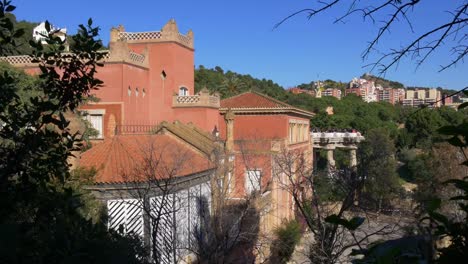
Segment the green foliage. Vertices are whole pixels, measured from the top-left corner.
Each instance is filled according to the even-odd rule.
[[[382,128],[370,130],[366,135],[366,140],[359,145],[358,152],[358,174],[366,179],[364,185],[361,198],[363,199],[375,208],[380,209],[384,206],[390,205],[390,201],[400,193],[401,189],[398,176],[396,172],[395,148],[393,143],[387,130]]]
[[[243,75],[230,71],[224,72],[218,65],[213,69],[208,69],[200,65],[198,69],[195,70],[195,91],[197,92],[205,87],[212,93],[218,92],[223,99],[229,97],[251,90],[255,90],[277,99],[283,99],[286,95],[285,89],[270,80],[263,79],[261,80],[254,78],[249,75]]]
[[[7,13],[5,17],[9,18],[14,28],[17,28],[18,31],[23,33],[19,35],[19,32],[15,37],[15,43],[11,43],[3,46],[4,51],[3,54],[6,55],[19,55],[32,54],[33,49],[28,43],[33,39],[32,34],[33,30],[39,23],[30,22],[26,21],[17,21],[15,16],[11,13]]]
[[[5,0],[0,1],[0,55],[7,55],[12,53],[16,48],[19,44],[17,40],[25,35],[24,29],[16,27],[15,26],[16,19],[12,13],[16,8],[15,6],[11,5],[11,1]]]
[[[336,202],[341,201],[345,198],[346,194],[344,190],[338,185],[327,175],[329,173],[325,170],[319,174],[315,177],[314,182],[314,186],[316,194],[320,198],[322,202]]]
[[[41,73],[36,77],[30,77],[5,65],[0,65],[0,123],[0,232],[0,263],[145,263],[146,255],[139,240],[132,236],[125,237],[113,231],[108,231],[106,225],[100,221],[98,209],[91,206],[95,202],[81,187],[94,176],[94,171],[77,171],[70,173],[69,160],[74,152],[80,149],[81,135],[70,133],[69,122],[65,117],[65,113],[74,111],[92,89],[98,89],[102,82],[95,78],[99,62],[105,54],[97,51],[101,48],[100,42],[96,40],[98,30],[89,19],[87,26],[81,25],[81,32],[73,38],[77,42],[71,54],[63,54],[64,43],[57,38],[49,37],[50,48],[46,49],[40,44],[31,42],[34,58],[39,65]],[[1,52],[5,51],[5,45],[16,47],[17,30],[5,14],[15,9],[7,0],[0,3],[0,18]]]
[[[371,81],[375,81],[375,85],[380,85],[385,88],[404,88],[404,86],[402,83],[385,79],[380,77],[374,76],[370,74],[365,74],[360,77],[362,78]]]
[[[344,227],[348,230],[353,232],[354,231],[358,229],[364,222],[366,218],[360,217],[354,217],[349,220],[346,219],[335,214],[331,215],[330,215],[325,218],[325,222],[336,225],[339,225]]]
[[[292,220],[282,224],[282,225],[276,228],[274,232],[275,237],[276,237],[271,246],[272,257],[271,261],[274,263],[287,263],[290,259],[293,253],[296,246],[300,242],[302,232],[300,224],[297,220]]]

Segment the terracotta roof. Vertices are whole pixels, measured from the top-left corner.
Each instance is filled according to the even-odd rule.
[[[263,94],[257,92],[249,91],[230,98],[225,99],[220,102],[220,109],[222,112],[228,109],[235,110],[248,111],[246,110],[254,111],[263,110],[261,111],[270,110],[281,110],[278,112],[295,112],[307,116],[312,117],[314,114],[305,110],[300,109],[275,99]]]
[[[96,183],[113,183],[140,182],[150,180],[158,180],[186,176],[205,171],[214,168],[214,166],[207,157],[169,135],[123,135],[116,136],[97,145],[82,154],[80,160],[80,166],[89,168],[94,166],[98,171],[95,180]]]
[[[214,141],[215,140],[212,135],[206,132],[199,129],[192,124],[184,124],[180,122],[176,121],[172,123],[164,121],[160,124],[157,127],[154,131],[154,133],[159,134],[164,133],[164,130],[166,130],[194,147],[203,153],[208,157],[212,155],[215,148],[216,147]]]
[[[260,93],[250,91],[225,99],[221,101],[221,108],[288,108],[293,107],[285,103],[272,98],[267,96]]]

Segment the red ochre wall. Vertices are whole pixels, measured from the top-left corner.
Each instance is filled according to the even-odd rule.
[[[271,115],[235,115],[234,120],[234,142],[235,140],[234,150],[236,154],[235,167],[235,186],[233,192],[234,197],[243,197],[245,194],[245,176],[246,170],[253,169],[261,169],[262,173],[262,190],[265,190],[272,181],[272,173],[271,166],[272,158],[271,153],[272,141],[278,140],[287,143],[286,148],[289,150],[296,150],[309,155],[306,159],[310,159],[313,157],[309,153],[311,149],[310,138],[306,141],[289,144],[289,124],[290,120],[308,121],[308,119],[284,114],[273,114]],[[223,114],[218,115],[220,136],[224,141],[226,138],[226,125]],[[283,194],[277,194],[282,196],[281,201],[287,201],[288,197]]]
[[[158,123],[162,121],[173,121],[177,119],[172,106],[173,96],[178,94],[179,88],[183,86],[189,90],[189,95],[194,95],[194,51],[179,44],[171,42],[165,42],[161,43],[149,43],[129,44],[129,48],[139,52],[148,52],[150,69],[149,68],[147,94],[151,102],[149,106],[149,120],[154,123]],[[163,70],[167,74],[164,80],[160,77]]]
[[[234,186],[233,191],[233,196],[238,198],[245,197],[246,171],[249,170],[261,170],[261,191],[264,192],[272,178],[271,161],[271,154],[241,153],[235,154]]]
[[[234,140],[243,139],[283,139],[288,137],[288,124],[289,116],[284,114],[280,114],[276,115],[235,115],[234,120]],[[219,124],[220,136],[222,139],[226,139],[226,124],[224,119],[224,115],[219,115],[218,119]]]
[[[219,110],[214,108],[207,108],[201,107],[197,108],[178,108],[174,109],[175,119],[180,121],[184,123],[192,123],[196,126],[210,133],[214,130],[215,126],[219,130],[218,118],[219,114]]]
[[[106,138],[114,134],[116,124],[121,124],[123,121],[125,116],[123,112],[123,107],[122,103],[103,103],[99,104],[89,104],[81,106],[80,109],[85,110],[97,109],[101,110],[105,110],[105,113],[103,117],[103,137]],[[113,117],[114,121],[110,121]],[[112,125],[111,122],[116,122]]]

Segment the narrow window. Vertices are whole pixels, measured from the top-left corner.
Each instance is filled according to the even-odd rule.
[[[161,73],[161,79],[164,80],[165,80],[167,75],[165,71],[163,70]]]
[[[290,122],[289,127],[289,139],[290,143],[293,143],[293,126]]]
[[[139,95],[139,91],[138,86],[135,90],[135,94],[137,98]]]
[[[92,127],[96,130],[97,130],[98,134],[95,138],[99,139],[103,138],[103,115],[95,114],[91,114],[89,115],[88,116],[88,120],[91,124]]]
[[[132,87],[128,86],[128,91],[127,89],[128,96],[131,96],[132,90],[131,92],[131,88]]]
[[[245,184],[245,190],[248,195],[260,190],[261,182],[261,171],[259,170],[247,170],[246,172],[245,179],[246,183]]]
[[[188,90],[186,87],[180,87],[179,90],[179,96],[187,96],[189,95]]]
[[[144,87],[142,90],[142,97],[144,98],[146,96],[146,92]]]

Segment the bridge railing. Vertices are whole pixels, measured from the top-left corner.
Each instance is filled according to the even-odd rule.
[[[338,143],[348,144],[357,143],[365,139],[364,138],[359,132],[312,132],[311,135],[313,139],[314,143],[323,144],[340,144]]]

